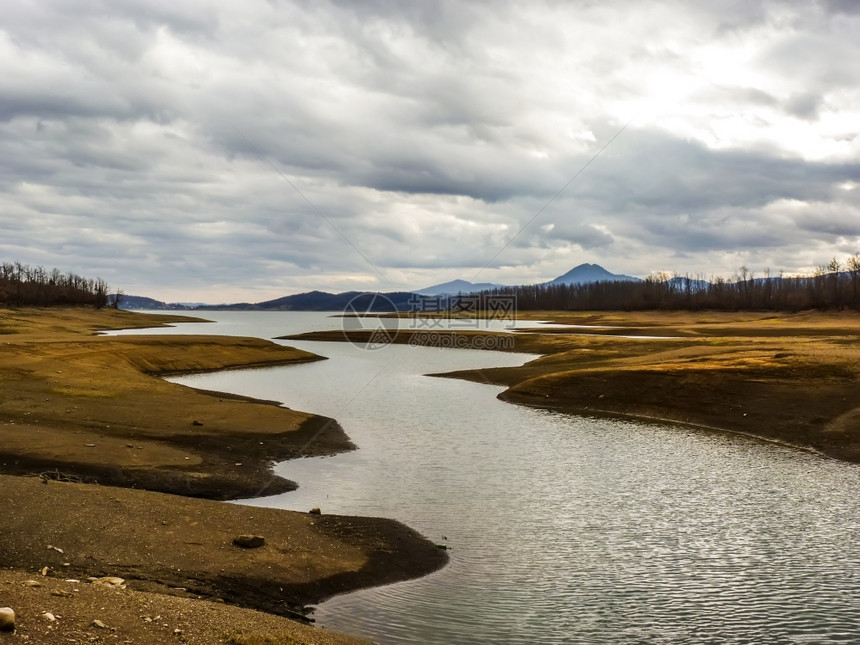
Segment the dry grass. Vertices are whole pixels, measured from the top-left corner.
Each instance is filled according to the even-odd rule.
[[[94,329],[141,327],[177,320],[110,310],[0,310],[0,328],[14,331],[0,337],[0,505],[5,511],[0,533],[0,605],[11,605],[20,616],[17,638],[45,644],[101,642],[274,643],[354,643],[354,639],[309,628],[272,615],[199,599],[217,597],[235,605],[287,614],[339,592],[425,575],[446,563],[445,554],[403,525],[390,520],[313,515],[242,506],[156,493],[162,491],[200,497],[242,497],[288,489],[291,483],[271,475],[270,462],[291,456],[323,427],[309,453],[328,453],[352,448],[337,423],[270,403],[221,394],[200,392],[163,381],[157,374],[294,363],[318,359],[315,355],[261,340],[202,336],[100,337]],[[128,580],[129,589],[109,592],[82,583],[75,592],[63,579],[116,574]],[[243,533],[263,534],[268,543],[251,551],[233,546],[232,538]],[[126,488],[69,483],[93,480]],[[60,616],[54,623],[42,618],[44,610]],[[22,584],[37,576],[41,587]],[[93,626],[95,618],[108,627]]]
[[[567,323],[616,326],[593,335],[583,335],[583,330],[545,333],[516,346],[542,350],[548,354],[521,367],[457,373],[460,377],[510,386],[499,398],[514,402],[591,414],[607,413],[668,420],[730,430],[811,449],[833,457],[860,462],[860,317],[855,313],[827,313],[773,314],[706,312],[563,313],[537,312],[533,318]],[[658,339],[635,338],[643,335],[663,337]],[[612,337],[620,332],[633,338]]]
[[[289,489],[289,483],[271,476],[269,462],[290,457],[328,420],[263,402],[202,392],[166,382],[157,375],[254,366],[281,365],[319,359],[315,355],[259,339],[194,336],[95,336],[95,329],[146,326],[175,321],[173,317],[75,309],[51,310],[0,310],[2,324],[17,331],[0,339],[0,430],[5,438],[0,453],[8,472],[31,473],[57,469],[101,482],[222,498],[253,495],[270,484],[270,492]],[[328,454],[352,447],[336,423],[329,423],[327,430],[309,449],[310,454]]]

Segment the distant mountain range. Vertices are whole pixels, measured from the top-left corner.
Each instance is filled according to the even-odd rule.
[[[390,292],[378,294],[352,291],[335,294],[319,291],[314,291],[292,295],[258,303],[241,303],[212,305],[184,303],[167,303],[151,298],[131,295],[123,296],[120,306],[124,309],[167,310],[195,310],[199,309],[281,311],[345,311],[350,305],[359,312],[372,311],[408,311],[420,307],[422,299],[432,300],[436,303],[438,298],[504,288],[505,285],[490,283],[474,283],[463,280],[454,280],[409,292]],[[611,281],[640,281],[640,278],[619,274],[615,274],[596,264],[582,264],[544,284],[555,285],[569,285]]]

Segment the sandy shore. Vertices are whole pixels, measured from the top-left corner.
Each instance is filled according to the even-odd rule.
[[[514,345],[506,350],[545,355],[520,367],[461,371],[443,375],[508,386],[498,397],[509,402],[582,414],[607,414],[668,421],[739,433],[791,445],[843,460],[860,462],[860,316],[855,312],[804,312],[795,314],[696,312],[528,312],[528,318],[590,327],[516,332]],[[425,333],[402,328],[392,339],[398,343],[416,342]],[[344,331],[301,335],[316,340],[345,340]],[[472,337],[493,332],[451,332],[464,340],[450,345],[464,348]],[[370,331],[347,332],[353,341],[369,340]],[[474,348],[481,349],[488,343],[475,343]]]
[[[96,329],[140,327],[175,321],[175,317],[147,316],[117,311],[0,309],[0,437],[0,504],[5,518],[0,526],[0,606],[12,606],[19,614],[17,637],[39,643],[100,642],[165,642],[164,622],[178,642],[233,643],[355,642],[348,638],[309,629],[279,616],[296,616],[304,606],[345,591],[424,575],[444,565],[448,557],[431,543],[399,523],[390,520],[317,515],[239,506],[199,498],[234,499],[289,490],[294,484],[272,475],[271,463],[299,455],[329,454],[354,448],[336,422],[261,401],[195,390],[166,382],[159,375],[320,360],[316,355],[257,339],[196,336],[107,337],[94,335]],[[125,579],[125,589],[93,590],[87,577],[114,576]],[[263,535],[267,541],[261,548],[245,549],[232,545],[239,534]],[[52,622],[41,616],[46,611],[63,617]],[[223,621],[211,617],[230,604]],[[171,619],[144,621],[154,613]]]

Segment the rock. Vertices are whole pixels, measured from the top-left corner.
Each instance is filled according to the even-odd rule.
[[[233,541],[233,544],[239,547],[246,548],[257,548],[262,547],[265,543],[265,538],[262,536],[246,534],[237,536]]]
[[[44,619],[49,622],[54,622],[56,621],[56,617],[50,612],[43,612],[41,615],[43,619]]]
[[[200,427],[204,425],[203,423],[197,420],[194,420],[192,423],[193,427],[194,426]]]
[[[101,621],[97,619],[95,619],[92,623],[92,625],[96,627],[101,629],[105,629],[106,625]]]
[[[91,577],[87,579],[94,585],[117,589],[124,589],[126,588],[124,579],[118,577],[108,576],[103,577]]]
[[[321,513],[321,509],[318,507],[314,507],[308,512],[311,514],[320,515]]]
[[[47,576],[48,570],[49,572],[49,567],[46,566],[42,568],[41,573],[42,576]]]
[[[2,607],[0,610],[0,632],[11,632],[15,630],[15,613],[13,609],[8,607]]]
[[[42,583],[36,580],[27,580],[22,583],[24,587],[41,587]]]

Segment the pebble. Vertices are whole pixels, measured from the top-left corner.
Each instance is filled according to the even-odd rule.
[[[265,543],[265,537],[257,535],[244,534],[236,537],[233,541],[234,545],[244,548],[257,548],[262,547]]]
[[[34,580],[27,580],[22,583],[24,587],[41,587],[42,583],[38,581]]]
[[[93,621],[92,625],[96,627],[101,629],[105,629],[106,625],[101,621],[97,619]]]
[[[309,512],[310,514],[314,514],[317,515],[321,514],[321,509],[318,507],[313,507]]]
[[[49,622],[55,622],[56,618],[53,613],[49,612],[43,612],[41,615],[43,619],[44,619]]]
[[[0,632],[12,632],[15,628],[15,613],[13,609],[9,607],[2,607],[0,610]]]
[[[117,589],[125,589],[125,580],[121,578],[112,576],[106,576],[104,577],[91,577],[87,579],[94,585]]]

